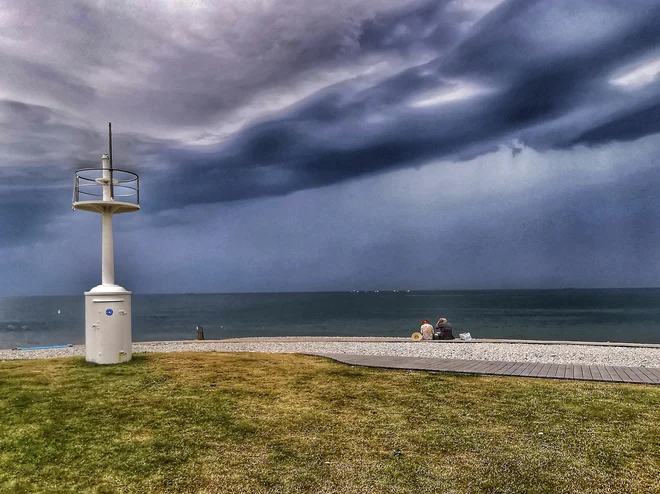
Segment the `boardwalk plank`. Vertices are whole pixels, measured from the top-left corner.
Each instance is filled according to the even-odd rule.
[[[498,364],[493,362],[487,361],[486,361],[482,363],[477,367],[476,368],[475,372],[481,374],[488,374],[490,369],[495,365]]]
[[[574,377],[574,365],[572,364],[566,364],[564,375],[564,378],[567,379],[573,379]]]
[[[614,380],[610,372],[609,367],[610,366],[598,366],[599,369],[601,373],[602,378],[606,381],[610,382]]]
[[[461,372],[466,366],[470,365],[469,361],[463,362],[465,361],[460,361],[462,362],[451,362],[446,364],[443,368],[444,371],[451,372]]]
[[[647,377],[651,383],[656,384],[660,384],[660,379],[654,376],[652,372],[649,372],[649,368],[641,367],[637,369],[640,371],[638,372],[642,373],[647,376]]]
[[[575,379],[582,379],[583,376],[582,367],[580,364],[574,364],[573,377]]]
[[[417,368],[427,370],[433,370],[439,364],[433,360],[436,360],[432,358],[414,358],[409,361],[409,363]]]
[[[471,372],[478,373],[480,374],[485,372],[485,371],[489,366],[490,368],[490,362],[488,361],[482,361],[477,364],[476,364],[471,368]]]
[[[582,373],[582,380],[591,380],[591,373],[588,365],[584,364],[580,364],[581,369]]]
[[[541,364],[534,362],[529,365],[525,368],[521,374],[521,376],[526,377],[532,377],[533,372],[535,368]]]
[[[521,376],[526,377],[530,377],[533,370],[538,364],[537,362],[532,362],[527,365],[523,371],[522,370]]]
[[[622,374],[625,382],[634,382],[634,379],[632,374],[628,372],[627,368],[623,366],[619,366],[617,370]]]
[[[547,378],[554,377],[555,369],[556,364],[548,363],[546,368],[544,377],[549,377]]]
[[[621,376],[623,381],[626,382],[632,382],[632,378],[626,371],[625,367],[621,366],[617,366],[616,368],[616,372]]]
[[[539,377],[539,376],[543,370],[548,364],[540,362],[535,365],[530,374],[530,377]]]
[[[466,373],[479,373],[480,369],[487,365],[487,362],[483,361],[470,361],[470,363],[462,368],[461,367],[461,372]]]
[[[520,371],[527,365],[527,363],[521,362],[515,362],[514,365],[509,370],[510,375],[512,375],[517,376]]]
[[[560,371],[562,376],[563,376],[563,369],[561,366],[561,364],[553,364],[555,365],[554,370],[552,377],[556,379],[557,378],[558,378]]]
[[[633,382],[642,384],[646,383],[644,375],[637,371],[637,368],[631,367],[626,366],[626,371],[630,377],[631,377]]]
[[[660,383],[660,368],[646,367],[645,366],[645,371],[657,380],[656,382]]]
[[[611,377],[612,382],[620,382],[621,378],[614,368],[614,366],[608,366],[606,367]]]
[[[660,368],[651,368],[647,367],[643,370],[648,374],[652,376],[655,380],[656,383],[660,384]]]
[[[563,379],[565,374],[566,364],[558,364],[558,367],[557,372],[555,377],[561,379]]]
[[[518,364],[517,362],[505,362],[505,365],[499,369],[498,374],[501,375],[510,375],[511,371],[511,370],[516,368]]]
[[[638,383],[644,383],[643,377],[639,374],[638,374],[634,368],[629,367],[625,366],[627,367],[622,367],[623,370],[628,376],[631,380],[631,382]]]
[[[489,365],[483,369],[482,373],[492,375],[497,368],[501,367],[502,363],[501,361],[490,361],[490,365]]]
[[[514,362],[504,361],[500,367],[495,372],[499,375],[506,375],[509,373],[509,369],[513,368],[516,364],[516,362]]]
[[[590,368],[592,375],[592,379],[595,380],[599,381],[602,380],[601,375],[599,369],[597,365],[591,365]]]
[[[541,362],[538,363],[538,364],[534,366],[530,375],[532,377],[539,377],[543,371],[543,369],[546,369],[551,364],[545,364]]]
[[[500,362],[496,361],[488,361],[487,360],[486,365],[482,366],[481,371],[481,372],[486,373],[490,373],[492,370],[500,365]]]
[[[635,378],[635,382],[649,384],[653,383],[653,380],[646,375],[641,368],[629,368],[632,373],[634,374]]]
[[[467,363],[460,368],[464,372],[470,372],[477,371],[485,365],[487,364],[487,361],[464,361]]]
[[[536,363],[536,365],[531,369],[530,373],[530,377],[538,377],[541,371],[546,364],[542,363]]]
[[[438,368],[444,368],[451,364],[453,362],[455,362],[455,360],[441,358],[443,359],[432,359],[436,364],[437,369]]]
[[[457,373],[463,372],[466,367],[470,365],[472,361],[457,361],[459,360],[446,364],[442,370],[446,372],[459,372]]]
[[[626,380],[625,382],[634,382],[635,378],[634,374],[630,373],[628,369],[629,368],[623,367],[625,366],[620,366],[619,369],[620,371],[624,376]]]
[[[462,361],[448,364],[448,368],[451,369],[456,372],[462,372],[466,370],[464,369],[468,369],[472,368],[478,364],[474,361],[468,360],[464,361]]]
[[[518,367],[516,367],[514,371],[513,370],[512,375],[517,376],[521,376],[522,374],[532,363],[528,362],[523,362],[525,363],[520,363]]]
[[[541,366],[534,374],[535,377],[546,377],[550,368],[551,364],[547,363],[543,363]]]
[[[498,362],[488,361],[484,361],[482,365],[480,365],[478,371],[481,373],[488,373],[491,369],[499,364]]]
[[[502,361],[498,363],[501,364],[496,367],[496,368],[492,370],[492,373],[497,375],[501,375],[506,368],[512,364],[511,362]]]
[[[550,370],[551,364],[549,363],[543,363],[543,364],[536,374],[536,377],[540,377],[544,378],[548,377],[548,374]]]
[[[510,368],[509,371],[509,375],[516,376],[526,364],[525,363],[515,362],[515,365]]]
[[[654,384],[660,384],[660,369],[657,368],[641,367],[645,374],[652,378],[654,380]]]
[[[489,374],[493,374],[495,370],[501,367],[502,366],[502,362],[496,361],[492,361],[489,366],[485,367],[483,370],[484,373]]]
[[[612,375],[614,381],[617,381],[628,382],[629,380],[628,376],[617,366],[610,366],[608,370],[609,370],[611,375]]]

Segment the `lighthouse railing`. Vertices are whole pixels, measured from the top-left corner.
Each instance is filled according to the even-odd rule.
[[[107,181],[104,177],[103,168],[86,168],[75,171],[73,202],[76,203],[82,201],[103,201],[103,188]],[[126,170],[116,169],[112,169],[112,193],[111,200],[115,200],[124,202],[128,202],[139,206],[139,176],[132,172]]]

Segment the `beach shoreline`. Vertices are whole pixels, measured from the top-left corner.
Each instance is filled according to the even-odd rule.
[[[221,340],[201,340],[133,342],[133,353],[206,352],[248,352],[277,353],[365,355],[512,362],[531,362],[557,364],[608,365],[612,366],[660,368],[660,344],[601,342],[582,342],[570,341],[558,342],[527,340],[487,340],[477,339],[470,341],[455,340],[413,342],[409,338],[343,337],[250,337]],[[35,350],[0,350],[0,361],[85,356],[85,345],[75,345],[67,348],[50,348]]]

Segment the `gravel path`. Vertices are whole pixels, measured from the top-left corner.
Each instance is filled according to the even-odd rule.
[[[609,346],[582,344],[553,344],[472,342],[468,343],[448,342],[413,342],[407,339],[385,341],[365,338],[343,339],[320,338],[272,339],[260,339],[221,341],[203,341],[133,343],[133,353],[191,351],[246,352],[373,355],[388,356],[440,358],[518,362],[533,362],[563,364],[603,365],[637,367],[660,367],[660,347]],[[84,356],[84,345],[59,349],[31,350],[0,350],[0,360],[37,359],[76,356]]]

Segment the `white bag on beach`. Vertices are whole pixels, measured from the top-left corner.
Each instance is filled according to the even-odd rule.
[[[471,334],[468,332],[466,333],[461,333],[459,334],[459,338],[464,341],[468,341],[472,340]]]

